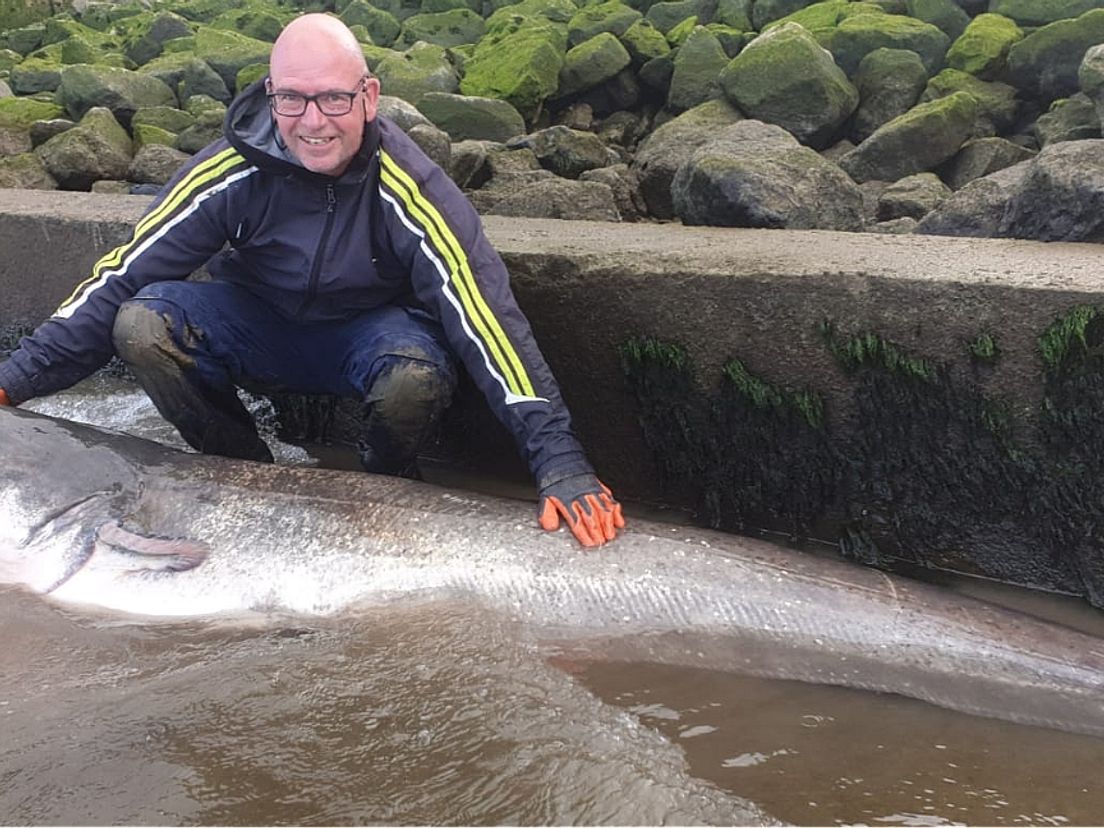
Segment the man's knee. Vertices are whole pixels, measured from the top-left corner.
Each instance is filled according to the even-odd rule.
[[[385,357],[387,362],[366,392],[366,400],[372,409],[373,416],[385,421],[403,432],[417,431],[426,421],[435,421],[451,401],[456,382],[454,373],[450,367],[414,357],[391,355]]]
[[[194,362],[184,351],[181,346],[187,332],[179,319],[175,319],[171,308],[155,298],[140,296],[123,303],[116,314],[112,332],[113,343],[117,355],[125,362],[135,368],[158,368],[171,364],[181,367],[190,366]]]

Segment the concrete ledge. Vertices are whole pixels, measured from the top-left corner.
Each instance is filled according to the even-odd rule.
[[[924,421],[931,431],[922,440],[907,431],[870,443],[871,407],[895,371],[867,360],[849,363],[840,354],[861,337],[932,366],[943,407],[969,421],[974,404],[999,407],[1005,425],[997,441],[1015,456],[1039,455],[1038,477],[1050,479],[1083,456],[1056,457],[1053,427],[1040,432],[1040,418],[1053,406],[1056,370],[1041,357],[1040,336],[1076,308],[1094,307],[1104,289],[1104,251],[1097,245],[913,236],[750,230],[513,219],[486,216],[487,232],[510,268],[514,289],[563,388],[579,433],[601,474],[622,497],[697,506],[729,500],[736,506],[712,512],[711,520],[731,529],[770,524],[833,541],[855,532],[865,537],[851,553],[878,563],[892,555],[1066,591],[1104,595],[1104,571],[1094,535],[1070,528],[1090,518],[1088,513],[1066,515],[1068,533],[1031,541],[1036,548],[1007,551],[1009,496],[991,509],[989,527],[984,507],[969,513],[976,526],[959,526],[960,545],[900,527],[893,464],[877,468],[881,442],[898,440],[905,459],[948,428],[947,450],[962,459],[972,450],[959,425]],[[688,428],[702,427],[713,442],[699,443],[698,470],[728,450],[713,415],[723,397],[725,367],[734,359],[776,396],[806,391],[823,401],[822,431],[833,446],[831,486],[844,487],[798,521],[789,502],[740,508],[739,492],[723,488],[759,485],[724,473],[702,481],[669,452],[678,450],[660,423],[673,404],[688,406]],[[0,189],[0,325],[44,319],[107,250],[127,239],[148,198]],[[657,409],[648,405],[649,387],[625,375],[624,343],[645,336],[678,348],[687,391]],[[466,432],[463,443],[476,454],[502,456],[501,431]],[[1089,331],[1077,376],[1096,377],[1095,331]],[[769,471],[787,457],[778,436],[763,459]],[[952,490],[966,465],[951,465],[934,472]],[[858,453],[869,470],[849,470],[846,484],[836,471]],[[1000,356],[979,359],[976,344],[988,336]],[[1079,553],[1044,547],[1060,536],[1079,545]],[[979,545],[992,547],[977,561],[970,548]],[[1003,465],[992,481],[996,487],[1009,472]],[[748,443],[748,454],[766,450]],[[972,488],[958,500],[977,496]]]

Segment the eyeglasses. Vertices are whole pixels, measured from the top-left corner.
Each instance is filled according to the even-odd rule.
[[[304,95],[292,92],[273,92],[267,94],[271,107],[278,115],[293,117],[303,116],[309,103],[313,101],[322,114],[329,116],[339,116],[347,114],[351,111],[355,97],[364,89],[365,81],[361,81],[361,87],[352,92],[330,91],[312,95]]]

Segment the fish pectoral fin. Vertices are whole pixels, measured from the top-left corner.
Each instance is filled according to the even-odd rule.
[[[180,572],[195,568],[205,561],[211,549],[205,542],[182,538],[173,539],[141,534],[124,528],[114,521],[100,525],[96,531],[96,540],[124,558],[119,567],[132,571],[143,570]]]

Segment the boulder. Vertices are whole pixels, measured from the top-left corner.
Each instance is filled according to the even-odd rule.
[[[102,107],[94,107],[87,111],[77,126],[52,138],[34,150],[61,189],[76,190],[88,190],[93,182],[102,179],[125,179],[132,157],[132,142],[126,131],[113,116],[110,110]]]
[[[761,31],[770,23],[781,19],[793,13],[810,5],[813,0],[755,0],[751,12],[751,22],[754,29]]]
[[[593,133],[573,130],[565,126],[553,126],[507,142],[508,149],[530,149],[542,167],[563,178],[576,179],[584,171],[617,163],[618,157]]]
[[[488,140],[502,142],[526,132],[524,120],[515,108],[506,101],[447,93],[430,92],[422,96],[418,103],[418,110],[435,125],[446,132],[453,141],[474,140]]]
[[[379,78],[382,91],[416,105],[422,95],[430,92],[456,93],[459,87],[459,81],[456,70],[442,47],[426,43],[418,43],[405,51],[386,57],[377,64],[375,74]]]
[[[195,123],[195,116],[183,110],[169,106],[142,107],[135,111],[131,119],[132,128],[141,125],[151,125],[175,134],[179,133],[191,126]]]
[[[1041,147],[1065,141],[1073,141],[1101,137],[1101,123],[1097,108],[1087,96],[1079,93],[1070,98],[1055,100],[1048,111],[1036,119],[1032,129]]]
[[[642,193],[650,215],[662,219],[674,218],[670,187],[676,171],[695,149],[705,143],[721,128],[741,120],[744,116],[726,101],[716,100],[702,104],[663,124],[642,141],[630,165],[639,178]]]
[[[879,197],[876,210],[876,217],[879,223],[907,217],[918,220],[937,207],[952,194],[952,190],[934,173],[920,173],[900,179],[888,186]]]
[[[999,235],[1010,203],[1019,190],[1032,162],[1026,161],[971,181],[944,201],[940,206],[923,217],[915,229],[914,233],[967,237],[994,237]]]
[[[132,124],[131,133],[136,154],[144,147],[152,145],[162,145],[168,147],[174,147],[177,139],[177,134],[150,124]]]
[[[8,82],[12,90],[18,95],[27,96],[42,92],[54,92],[61,83],[61,73],[62,65],[58,61],[41,58],[29,57],[11,69]]]
[[[343,8],[338,17],[349,26],[361,25],[367,30],[373,43],[379,46],[390,47],[399,36],[401,29],[401,23],[394,15],[383,9],[374,6],[366,0],[351,0]]]
[[[190,52],[165,54],[151,61],[142,67],[140,71],[163,82],[176,93],[178,100],[182,103],[192,96],[204,95],[227,104],[231,99],[231,93],[223,78],[206,63]]]
[[[649,20],[639,20],[631,26],[618,38],[629,53],[632,66],[638,69],[650,60],[667,55],[670,51],[670,46],[662,32],[657,29]]]
[[[448,172],[451,179],[462,189],[479,189],[489,180],[491,173],[487,160],[493,148],[502,148],[502,143],[483,140],[463,140],[452,143]]]
[[[33,147],[37,147],[53,137],[76,126],[75,122],[65,118],[51,118],[44,120],[36,121],[31,125],[30,134]]]
[[[960,189],[972,181],[1036,156],[1036,152],[999,137],[987,137],[968,141],[959,151],[943,168],[943,178],[954,191]]]
[[[448,48],[477,42],[485,33],[486,25],[483,18],[471,10],[465,7],[442,12],[413,15],[404,21],[395,47],[408,47],[420,41]]]
[[[601,33],[609,33],[619,38],[634,24],[641,20],[643,16],[640,11],[617,0],[608,1],[582,7],[571,17],[567,25],[568,47],[574,47]]]
[[[50,190],[57,189],[57,182],[49,173],[39,157],[34,152],[25,152],[15,155],[0,157],[0,188],[31,189],[43,189]]]
[[[231,31],[202,27],[196,32],[194,44],[195,55],[209,65],[219,76],[228,89],[234,89],[237,74],[243,68],[251,64],[268,62],[272,44]]]
[[[670,186],[675,214],[687,225],[697,225],[800,229],[862,230],[863,225],[863,199],[859,188],[835,165],[801,144],[787,131],[775,125],[753,120],[744,120],[720,129],[680,166]]]
[[[754,27],[751,20],[751,8],[754,0],[718,0],[712,18],[712,22],[743,31],[751,31]]]
[[[906,9],[908,16],[936,26],[948,36],[952,41],[958,38],[964,31],[970,22],[970,16],[953,0],[906,0]]]
[[[410,137],[432,161],[445,170],[449,169],[451,161],[451,142],[447,133],[432,124],[419,124],[412,127],[407,133]]]
[[[1104,0],[990,0],[989,11],[1010,18],[1021,26],[1037,27],[1065,19],[1075,18],[1091,10],[1104,8]]]
[[[1026,94],[1040,99],[1045,103],[1074,94],[1079,90],[1078,71],[1084,56],[1090,47],[1104,42],[1104,9],[1098,9],[1082,15],[1074,20],[1062,20],[1039,28],[1011,46],[1008,55],[1008,80]]]
[[[612,189],[605,184],[594,181],[567,180],[554,176],[549,176],[519,187],[513,192],[498,201],[486,211],[491,214],[520,217],[598,221],[620,221]]]
[[[1082,92],[1094,105],[1097,113],[1098,119],[1104,122],[1104,43],[1093,47],[1087,51],[1079,67],[1078,74],[1079,85]]]
[[[188,154],[166,145],[151,143],[142,147],[137,151],[128,168],[125,177],[129,181],[137,183],[148,183],[160,185],[167,183],[170,179],[190,157]]]
[[[157,106],[176,107],[177,100],[173,90],[162,81],[145,73],[116,68],[86,65],[67,66],[62,70],[58,99],[73,118],[78,120],[93,107],[109,108],[117,120],[125,127],[129,127],[133,115],[138,109]]]
[[[646,206],[640,192],[639,179],[627,164],[623,163],[585,171],[579,177],[579,181],[595,181],[609,186],[613,194],[615,206],[622,221],[633,222],[640,220],[646,213]]]
[[[840,159],[840,167],[856,181],[878,180],[895,181],[908,175],[931,170],[953,156],[971,135],[979,108],[974,98],[966,92],[957,92],[949,96],[919,105],[878,129],[868,138]]]
[[[850,77],[857,69],[863,57],[878,48],[906,49],[917,52],[930,76],[941,68],[950,40],[946,34],[935,26],[903,15],[869,13],[852,16],[842,20],[831,36],[830,49],[841,69]]]
[[[826,147],[859,104],[859,93],[835,63],[830,53],[820,47],[808,32],[798,24],[788,23],[761,35],[732,60],[721,74],[720,83],[726,97],[749,117],[782,126],[802,142],[818,148]]]
[[[557,98],[569,97],[597,86],[613,78],[633,61],[628,51],[615,35],[608,32],[603,32],[567,50],[559,76]]]
[[[1011,19],[996,14],[984,13],[974,18],[959,37],[951,45],[946,55],[946,63],[948,67],[964,71],[984,80],[994,80],[1003,76],[1006,70],[1008,54],[1013,45],[1023,39],[1023,30]]]
[[[64,112],[60,107],[53,103],[22,97],[14,96],[0,99],[0,156],[14,156],[29,152],[34,146],[31,132],[34,124],[39,121],[57,118]]]
[[[673,113],[680,113],[721,95],[719,77],[729,62],[729,58],[715,35],[703,26],[696,26],[682,46],[678,49],[673,58],[673,74],[668,88],[667,109]]]
[[[198,152],[210,143],[223,136],[223,123],[225,115],[225,109],[211,108],[195,113],[195,123],[178,134],[174,143],[175,148],[190,154]]]
[[[859,94],[860,101],[851,121],[850,137],[859,144],[880,127],[911,109],[917,102],[928,81],[928,73],[919,56],[912,50],[880,48],[867,54],[860,63],[854,77],[854,83]]]
[[[1045,241],[1104,242],[1104,138],[1056,143],[1043,148],[1035,159],[1025,164],[1027,172],[1009,206],[999,232],[1001,236]]]
[[[466,95],[495,98],[507,101],[516,108],[528,121],[537,115],[545,99],[555,94],[559,85],[559,77],[563,64],[567,40],[565,28],[549,22],[540,23],[531,21],[500,38],[484,38],[464,64],[464,76],[460,83],[460,92]]]
[[[415,105],[395,96],[380,94],[377,110],[377,114],[386,117],[396,123],[405,133],[417,124],[432,124],[433,122],[425,115]],[[453,94],[451,93],[426,93],[430,94]]]
[[[1016,122],[1019,109],[1016,89],[1006,84],[994,81],[984,81],[966,72],[947,68],[930,80],[918,102],[924,103],[946,97],[957,92],[969,93],[977,103],[977,117],[972,137],[984,137],[1007,133]]]

